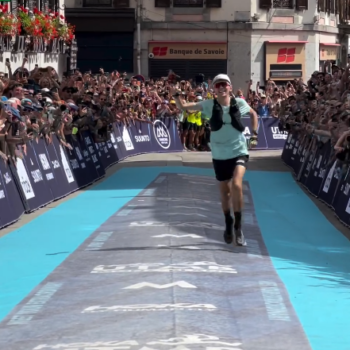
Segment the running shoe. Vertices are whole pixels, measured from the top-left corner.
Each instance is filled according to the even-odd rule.
[[[237,246],[246,246],[247,244],[242,230],[241,229],[237,229],[237,231],[235,228],[235,242]]]
[[[224,239],[227,244],[231,244],[233,241],[233,220],[231,225],[227,224],[226,223],[226,228],[224,234]]]

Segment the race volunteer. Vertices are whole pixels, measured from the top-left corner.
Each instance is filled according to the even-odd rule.
[[[243,189],[242,184],[249,156],[248,149],[245,137],[243,133],[244,128],[241,122],[241,116],[249,113],[251,117],[252,129],[253,136],[250,141],[256,146],[257,136],[258,121],[256,112],[251,108],[244,99],[231,97],[232,85],[229,77],[225,74],[219,74],[214,78],[212,83],[217,98],[203,101],[196,103],[186,103],[173,87],[172,92],[178,108],[184,110],[195,110],[202,111],[204,116],[210,116],[209,121],[211,129],[211,136],[210,138],[213,162],[216,178],[219,182],[222,208],[225,216],[225,227],[224,238],[226,243],[231,244],[234,239],[237,246],[245,246],[246,242],[241,227],[243,203]],[[231,202],[233,207],[234,217],[234,221],[231,215]]]

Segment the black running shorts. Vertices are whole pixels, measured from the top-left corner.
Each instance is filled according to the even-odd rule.
[[[239,165],[240,166],[244,166],[246,169],[249,158],[249,156],[247,155],[243,155],[238,157],[226,160],[219,160],[213,159],[213,164],[216,177],[217,180],[221,182],[224,181],[228,181],[232,179],[235,168]]]

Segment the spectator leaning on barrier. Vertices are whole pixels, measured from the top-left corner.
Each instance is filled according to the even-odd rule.
[[[70,134],[74,138],[79,137],[80,131],[90,130],[96,142],[102,142],[109,139],[113,122],[119,122],[128,127],[137,123],[152,123],[157,119],[168,117],[174,118],[178,126],[178,131],[185,150],[196,151],[210,151],[210,127],[206,120],[206,116],[194,111],[183,112],[178,109],[169,93],[170,86],[176,86],[186,101],[201,101],[215,97],[210,78],[205,80],[202,76],[200,81],[183,80],[171,71],[167,77],[146,80],[141,76],[128,78],[127,74],[116,71],[108,73],[101,68],[98,74],[77,71],[65,75],[60,82],[53,67],[36,67],[30,71],[26,68],[27,61],[25,57],[21,66],[12,72],[11,63],[7,61],[8,77],[0,73],[0,90],[2,94],[1,109],[1,157],[21,157],[26,151],[25,141],[41,137],[52,140],[51,134],[55,132],[63,146],[71,148],[65,136]],[[269,79],[262,88],[257,82],[255,91],[252,90],[253,80],[247,81],[248,89],[245,97],[242,89],[236,90],[238,95],[245,99],[251,107],[263,117],[272,116],[280,119],[280,130],[302,129],[304,134],[313,134],[323,141],[331,139],[334,146],[347,128],[347,112],[350,108],[348,95],[350,99],[349,71],[326,65],[325,69],[332,68],[332,74],[325,72],[315,72],[305,85],[300,78],[281,85]],[[337,152],[344,145],[337,145]]]
[[[286,130],[292,132],[297,131],[299,136],[299,140],[302,146],[320,147],[329,141],[333,149],[330,161],[337,159],[344,161],[350,159],[350,131],[350,73],[349,75],[350,65],[345,69],[341,69],[336,66],[332,66],[327,62],[323,71],[315,71],[306,84],[299,80],[292,81],[290,86],[286,86],[287,92],[285,99],[280,102],[281,107],[279,112],[280,124],[280,130]],[[331,72],[327,72],[330,68]]]

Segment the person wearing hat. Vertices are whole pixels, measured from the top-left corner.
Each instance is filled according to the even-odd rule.
[[[210,144],[212,153],[214,170],[219,183],[222,207],[225,219],[225,224],[224,239],[227,244],[231,244],[234,240],[237,246],[245,246],[246,242],[241,228],[243,204],[243,193],[242,184],[249,156],[246,139],[243,133],[245,129],[241,121],[241,115],[251,114],[253,141],[257,142],[257,133],[258,121],[256,112],[243,99],[231,97],[232,91],[232,85],[229,77],[225,74],[219,74],[213,80],[214,91],[217,98],[194,103],[185,103],[180,97],[179,93],[172,87],[172,93],[177,103],[178,107],[183,110],[198,110],[208,117],[211,129]],[[231,215],[231,206],[233,207],[234,217],[234,221]]]

